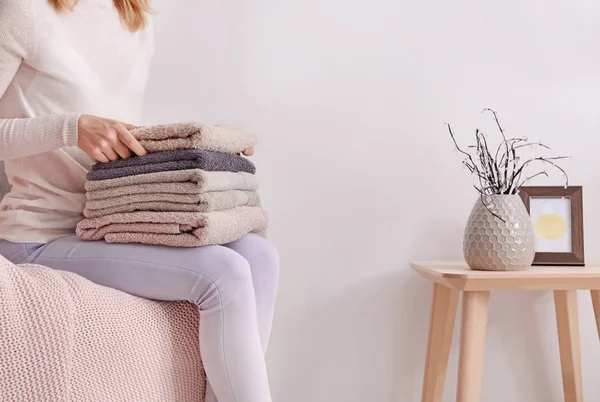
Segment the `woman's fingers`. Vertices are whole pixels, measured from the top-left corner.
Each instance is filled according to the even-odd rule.
[[[139,156],[142,156],[147,154],[146,150],[143,147],[133,136],[129,131],[128,127],[136,127],[126,124],[120,124],[115,128],[117,129],[118,139],[129,149]]]
[[[117,154],[113,148],[113,145],[108,143],[103,143],[101,147],[101,152],[111,161],[115,161],[119,159],[119,155]]]
[[[131,152],[127,146],[120,140],[119,135],[119,131],[124,129],[120,123],[115,123],[107,134],[107,139],[111,148],[120,158],[125,159],[131,157]]]
[[[80,116],[77,127],[78,131],[78,140],[77,145],[89,156],[96,161],[105,163],[123,158],[130,158],[133,152],[139,155],[146,155],[147,153],[141,144],[132,135],[129,130],[137,127],[134,125],[121,123],[117,121],[86,114]]]
[[[109,161],[109,159],[99,150],[97,150],[92,153],[92,158],[98,162],[103,163],[108,163]]]
[[[131,152],[128,147],[119,140],[118,139],[114,145],[114,149],[117,153],[122,159],[127,159],[131,157],[132,156]]]
[[[243,151],[243,155],[248,156],[253,156],[255,152],[255,150],[253,147]]]
[[[136,128],[138,128],[138,126],[126,123],[120,123],[128,130],[132,130]]]

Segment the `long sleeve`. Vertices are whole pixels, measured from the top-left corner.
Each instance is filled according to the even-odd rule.
[[[65,114],[37,117],[13,119],[0,119],[0,160],[4,160],[28,156],[60,148],[64,146],[77,146],[77,125],[80,114]],[[32,0],[0,0],[0,98],[4,97],[7,89],[15,77],[22,63],[30,57],[35,48],[35,18],[32,8]]]
[[[6,174],[12,189],[0,202],[0,239],[18,243],[46,243],[74,233],[85,206],[85,190],[86,176],[94,161],[82,150],[77,147],[79,115],[84,113],[139,124],[153,48],[153,32],[150,19],[148,28],[134,32],[124,23],[111,0],[91,0],[71,1],[74,9],[63,13],[54,9],[48,0],[0,0],[0,161],[5,160]]]

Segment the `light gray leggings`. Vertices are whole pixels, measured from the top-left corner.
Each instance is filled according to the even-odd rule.
[[[47,244],[17,244],[0,240],[0,254],[14,263],[34,263],[78,274],[98,284],[110,287],[145,298],[160,300],[185,300],[195,303],[200,311],[200,349],[210,385],[206,402],[271,402],[264,356],[271,330],[279,271],[279,260],[277,251],[268,241],[259,236],[251,234],[228,245],[185,249],[133,244],[108,244],[104,242],[83,242],[75,236],[64,237]]]

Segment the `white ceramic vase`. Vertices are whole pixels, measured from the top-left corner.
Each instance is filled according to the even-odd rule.
[[[463,250],[465,259],[470,268],[476,270],[505,271],[525,270],[532,265],[535,254],[535,239],[532,225],[527,211],[519,195],[486,195],[477,199],[467,223],[464,236]]]

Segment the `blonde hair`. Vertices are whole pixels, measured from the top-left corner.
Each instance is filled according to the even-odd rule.
[[[119,13],[122,20],[132,32],[143,30],[147,23],[147,14],[154,12],[148,3],[150,0],[113,0],[115,6]],[[51,5],[59,12],[68,11],[72,11],[78,0],[48,0]]]

